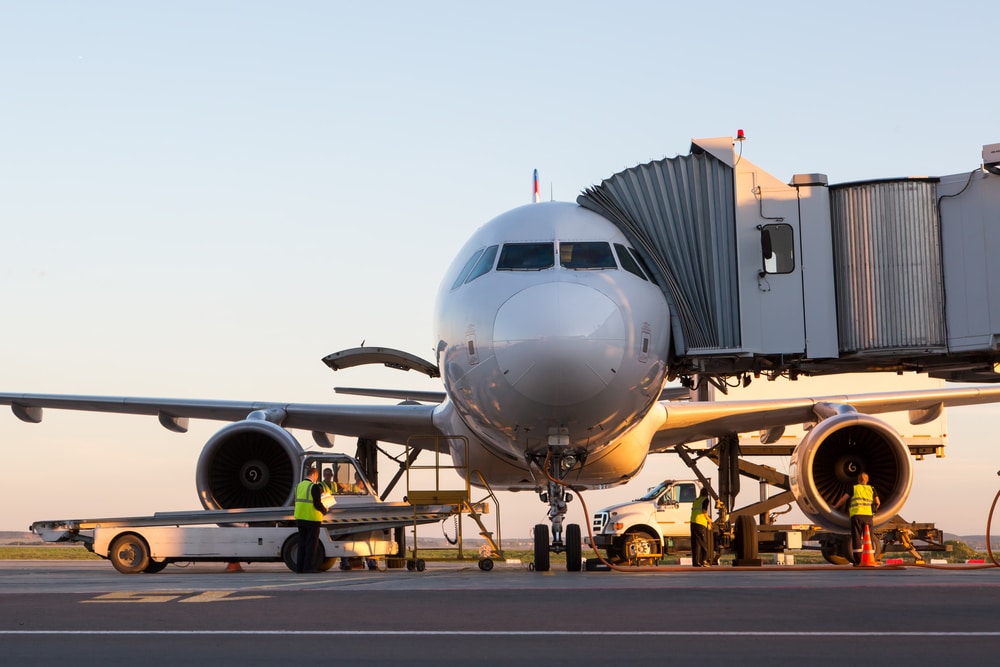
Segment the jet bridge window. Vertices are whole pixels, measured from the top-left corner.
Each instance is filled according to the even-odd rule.
[[[554,245],[551,241],[542,243],[510,243],[504,244],[496,270],[518,271],[541,270],[554,267]]]
[[[795,269],[794,254],[794,235],[791,225],[785,224],[768,224],[760,227],[761,233],[761,243],[763,266],[763,272],[771,274],[791,273]]]
[[[578,270],[601,269],[618,269],[610,245],[606,242],[561,242],[559,245],[560,263],[564,268]]]

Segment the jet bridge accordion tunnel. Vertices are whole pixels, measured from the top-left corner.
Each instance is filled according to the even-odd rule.
[[[993,370],[1000,357],[1000,291],[989,288],[1000,276],[1000,176],[979,166],[965,173],[938,177],[900,178],[830,185],[822,173],[796,174],[787,185],[734,152],[732,137],[694,140],[689,155],[659,160],[621,171],[579,195],[577,203],[610,219],[626,234],[666,296],[672,312],[672,375],[820,374],[875,371],[914,371],[953,381],[992,382],[1000,379]]]

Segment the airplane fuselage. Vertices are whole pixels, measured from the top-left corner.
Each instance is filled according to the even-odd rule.
[[[670,338],[669,309],[661,289],[651,281],[620,231],[610,221],[573,203],[530,204],[506,213],[483,225],[462,248],[442,283],[436,304],[437,361],[450,399],[438,414],[443,432],[459,432],[480,440],[491,455],[518,469],[520,477],[527,459],[543,457],[551,446],[575,455],[587,464],[576,474],[576,483],[611,484],[626,480],[640,468],[648,450],[648,436],[631,443],[627,437],[654,404],[663,385]]]

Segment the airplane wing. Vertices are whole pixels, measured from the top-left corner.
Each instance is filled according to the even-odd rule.
[[[9,405],[17,417],[23,421],[37,423],[42,420],[43,408],[155,416],[164,427],[177,432],[186,432],[189,418],[235,422],[246,419],[251,413],[261,411],[284,427],[355,437],[362,437],[404,445],[410,436],[438,434],[431,421],[436,405],[338,405],[200,400],[183,399],[0,393],[0,405]]]
[[[1000,402],[1000,387],[971,387],[955,389],[942,389],[768,400],[689,402],[658,402],[662,419],[652,440],[650,452],[667,452],[678,444],[796,424],[813,423],[838,413],[853,411],[866,414],[907,411],[912,424],[926,423],[939,416],[943,408]]]

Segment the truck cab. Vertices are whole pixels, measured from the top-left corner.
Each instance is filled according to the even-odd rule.
[[[614,563],[641,564],[654,564],[662,555],[690,549],[690,519],[693,503],[701,491],[702,484],[695,480],[666,480],[648,490],[640,499],[607,507],[594,514],[593,523],[594,547],[606,550],[609,560]]]

